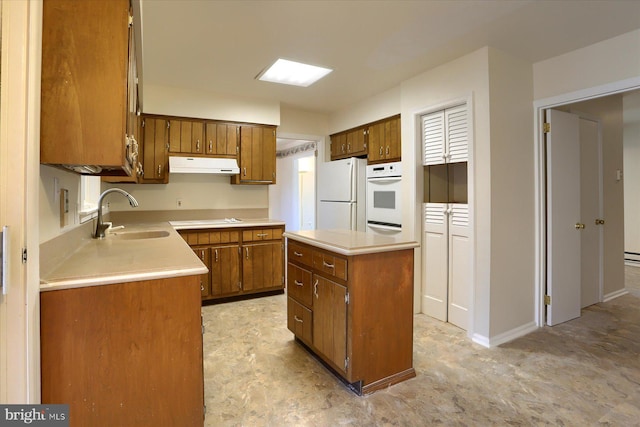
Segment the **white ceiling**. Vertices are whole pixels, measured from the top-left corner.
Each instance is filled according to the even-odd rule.
[[[488,45],[502,50],[533,63],[640,28],[640,1],[612,0],[605,1],[551,0],[364,1],[226,1],[204,0],[141,0],[143,83],[180,87],[236,96],[279,101],[283,104],[305,110],[329,113],[396,86],[401,82],[424,71]],[[286,86],[254,80],[255,76],[280,57],[335,69],[327,77],[307,88]]]

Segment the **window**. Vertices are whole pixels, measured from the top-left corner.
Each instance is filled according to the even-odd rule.
[[[86,222],[97,216],[98,202],[100,194],[100,188],[101,180],[99,176],[86,176],[82,175],[80,180],[79,203],[80,208],[79,213],[80,224]]]

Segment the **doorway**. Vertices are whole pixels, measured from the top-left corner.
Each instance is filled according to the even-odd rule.
[[[602,287],[602,242],[604,222],[602,218],[602,137],[600,120],[588,118],[584,114],[573,112],[570,107],[545,110],[545,140],[547,180],[547,275],[545,298],[546,314],[546,324],[552,326],[579,317],[582,308],[601,301]]]
[[[276,166],[278,173],[278,178],[276,184],[269,186],[269,217],[284,220],[286,231],[309,230],[315,228],[316,221],[315,214],[316,210],[315,197],[316,182],[315,177],[317,141],[310,139],[298,137],[284,137],[279,135],[276,142]]]
[[[600,214],[589,221],[575,221],[566,225],[586,224],[584,229],[601,230],[589,238],[600,240],[599,245],[590,244],[592,248],[599,246],[600,256],[592,254],[598,261],[591,263],[579,262],[579,271],[568,276],[582,276],[600,283],[599,287],[584,288],[585,284],[580,280],[579,295],[571,294],[571,305],[579,317],[581,308],[594,302],[607,301],[626,293],[624,285],[624,219],[623,208],[624,204],[623,179],[623,94],[638,88],[613,85],[596,88],[576,94],[570,94],[560,101],[556,98],[553,104],[542,101],[536,102],[537,164],[538,177],[537,184],[537,249],[539,257],[537,263],[539,274],[536,284],[538,297],[536,311],[537,325],[541,326],[548,323],[547,310],[550,306],[545,305],[546,290],[553,265],[553,260],[547,258],[547,248],[554,244],[552,231],[548,230],[555,217],[548,205],[547,190],[553,184],[546,182],[548,162],[542,125],[545,121],[544,112],[551,108],[573,113],[580,112],[583,120],[578,119],[578,126],[594,127],[601,122],[601,129],[598,133],[601,141],[600,182],[581,185],[580,189],[588,196],[595,192],[594,187],[600,185]],[[596,224],[597,220],[605,223]],[[551,308],[554,301],[551,297]],[[581,198],[585,197],[581,192]]]

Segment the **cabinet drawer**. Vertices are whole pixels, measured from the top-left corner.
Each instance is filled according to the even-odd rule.
[[[293,298],[289,297],[287,307],[287,326],[290,331],[294,333],[295,336],[309,345],[312,343],[312,311],[297,302]]]
[[[235,243],[239,242],[239,231],[214,231],[208,230],[206,231],[180,231],[179,233],[190,246],[203,245],[211,245],[231,243]]]
[[[340,257],[329,253],[321,252],[316,249],[313,253],[313,268],[328,274],[339,279],[347,280],[347,262],[346,258]]]
[[[313,251],[311,247],[302,245],[291,240],[288,240],[288,246],[287,250],[288,260],[297,262],[307,266],[312,267],[313,265],[312,255]]]
[[[283,232],[281,228],[266,228],[264,229],[252,229],[243,231],[243,242],[253,241],[270,240],[278,240],[282,238],[282,234]]]
[[[287,271],[287,289],[288,295],[294,298],[303,304],[308,307],[312,307],[312,276],[310,271],[301,268],[288,262]]]

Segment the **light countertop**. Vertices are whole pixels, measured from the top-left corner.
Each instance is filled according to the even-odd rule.
[[[338,229],[328,229],[326,230],[306,230],[291,232],[288,231],[283,234],[287,238],[344,255],[358,255],[372,253],[393,251],[418,247],[419,243],[411,238],[401,235],[382,235],[357,231]]]
[[[124,228],[114,230],[103,239],[92,239],[87,236],[77,241],[77,248],[47,272],[40,276],[40,292],[90,286],[204,274],[208,270],[176,230],[242,227],[263,227],[284,225],[283,221],[267,219],[234,220],[230,219],[197,220],[143,223],[124,223]],[[125,234],[145,232],[149,231],[166,232],[164,237],[154,237],[138,239],[127,239]]]
[[[40,291],[47,291],[146,280],[204,274],[208,271],[206,267],[194,253],[183,239],[167,222],[148,224],[129,224],[123,229],[117,230],[103,239],[84,239],[73,253],[52,271],[41,277]],[[166,231],[168,236],[140,239],[122,239],[125,233],[145,232],[146,231]]]
[[[266,219],[239,219],[232,217],[232,218],[204,220],[169,221],[169,223],[175,230],[192,229],[228,228],[233,227],[257,227],[280,226],[285,225],[285,222],[280,220]]]

